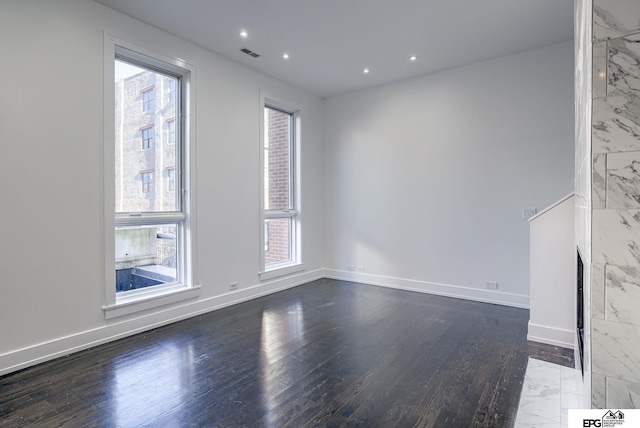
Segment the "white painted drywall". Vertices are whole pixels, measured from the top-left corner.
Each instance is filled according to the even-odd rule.
[[[2,72],[0,114],[0,199],[2,203],[0,218],[0,292],[0,374],[33,362],[176,319],[316,277],[323,266],[323,100],[254,71],[173,36],[87,0],[25,1],[0,1],[0,68]],[[197,67],[196,113],[198,242],[197,255],[200,269],[201,295],[196,301],[108,321],[104,319],[102,218],[103,32],[165,55],[184,59]],[[295,102],[303,107],[302,151],[303,236],[302,253],[308,272],[280,283],[276,282],[250,289],[259,284],[259,142],[260,90]],[[230,281],[239,281],[240,292],[228,295]]]
[[[529,291],[529,226],[522,216],[523,207],[543,208],[573,190],[573,44],[568,42],[418,78],[328,98],[325,102],[326,228],[326,262],[337,278],[343,276],[391,286],[413,279],[414,289],[449,288],[454,295],[474,294],[485,287],[484,281],[498,281],[495,301],[525,301]],[[349,265],[364,266],[364,273],[347,272]]]
[[[560,346],[573,349],[576,326],[576,251],[575,226],[575,198],[572,194],[560,200],[546,211],[539,214],[530,220],[530,318],[528,328],[528,340]]]
[[[497,300],[528,299],[528,228],[521,216],[521,207],[544,206],[571,190],[572,116],[572,52],[570,42],[373,89],[323,100],[87,0],[23,0],[0,2],[0,65],[6,78],[0,80],[0,144],[1,245],[0,250],[0,374],[59,355],[322,276],[324,265],[341,273],[350,264],[364,266],[368,282],[416,279],[418,289],[427,282],[462,286],[455,291],[483,299],[485,279],[501,283]],[[105,32],[165,55],[183,58],[197,67],[197,159],[198,260],[202,290],[200,298],[186,304],[106,321],[104,317],[102,217],[103,36]],[[259,90],[291,100],[303,106],[302,181],[303,256],[308,272],[258,286]],[[240,292],[227,294],[230,281],[239,281]]]

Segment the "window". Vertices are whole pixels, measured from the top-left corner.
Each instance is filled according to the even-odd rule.
[[[142,188],[142,193],[149,193],[153,192],[153,172],[149,171],[147,172],[141,172]]]
[[[142,144],[142,148],[143,150],[152,148],[153,142],[153,129],[152,127],[148,127],[141,130]]]
[[[145,90],[142,93],[142,111],[146,113],[148,113],[152,112],[155,108],[154,96],[154,92],[153,88]]]
[[[263,170],[262,220],[261,233],[263,241],[261,280],[284,274],[302,270],[299,256],[300,240],[299,199],[297,195],[297,164],[296,160],[298,133],[300,117],[299,110],[265,99],[263,110],[262,160]]]
[[[175,120],[172,118],[166,122],[167,130],[167,143],[170,144],[175,144]]]
[[[195,220],[191,208],[194,171],[190,161],[193,148],[187,130],[193,127],[192,117],[189,113],[195,104],[189,94],[193,69],[185,67],[182,61],[146,55],[114,43],[111,53],[111,70],[105,65],[105,75],[114,77],[113,98],[105,97],[105,112],[105,122],[114,125],[105,128],[105,192],[106,196],[105,209],[108,216],[105,244],[108,250],[106,274],[106,294],[105,317],[111,318],[197,296],[198,288],[194,283]],[[175,109],[156,109],[153,99],[153,89],[142,91],[144,113],[140,111],[138,95],[140,87],[162,87],[162,82],[174,82]],[[153,144],[154,127],[140,128],[140,124],[149,120],[149,116],[167,123],[172,145]],[[141,132],[143,151],[138,150]]]
[[[176,84],[175,80],[171,79],[170,78],[167,82],[167,103],[168,105],[174,103],[175,101]]]
[[[167,191],[171,192],[176,190],[175,189],[175,167],[171,167],[167,169]]]

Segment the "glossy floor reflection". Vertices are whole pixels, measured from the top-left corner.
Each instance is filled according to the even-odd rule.
[[[526,330],[529,312],[525,310],[331,280],[319,280],[296,288],[220,310],[79,353],[0,378],[0,426],[207,427],[247,426],[254,427],[356,426],[379,427],[433,426],[444,427],[492,426],[508,427],[514,424],[527,358]]]

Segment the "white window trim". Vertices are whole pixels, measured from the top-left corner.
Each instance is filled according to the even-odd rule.
[[[104,301],[103,308],[106,319],[122,316],[198,297],[200,290],[196,252],[196,183],[195,142],[196,70],[195,66],[179,59],[164,55],[104,32],[104,93],[103,162],[103,194],[104,248],[103,261],[104,283]],[[184,117],[184,125],[180,127],[184,144],[182,156],[184,188],[183,193],[184,212],[174,214],[175,219],[184,219],[183,229],[182,283],[155,287],[135,293],[127,293],[118,297],[115,288],[115,227],[122,224],[135,225],[138,219],[142,223],[142,215],[135,213],[126,218],[120,215],[116,221],[115,208],[115,152],[114,148],[115,130],[114,106],[115,102],[114,87],[114,62],[117,46],[129,50],[140,55],[183,70],[186,74],[183,78],[182,95],[182,113]],[[162,223],[168,223],[170,215],[145,214],[145,221],[152,219]]]
[[[301,191],[300,157],[301,147],[301,122],[302,108],[299,103],[294,102],[260,91],[260,110],[259,114],[260,132],[259,142],[260,146],[260,177],[259,218],[260,254],[258,275],[260,281],[266,280],[299,272],[306,270],[306,264],[302,262],[301,225],[302,221],[301,208],[302,204]],[[292,173],[293,187],[292,194],[294,205],[292,210],[281,210],[265,215],[264,204],[264,169],[265,163],[264,136],[265,130],[264,111],[265,107],[273,107],[292,114],[293,124],[293,165],[294,169]],[[271,218],[293,218],[292,233],[292,246],[291,250],[292,260],[265,267],[265,248],[264,244],[265,228],[265,220]]]

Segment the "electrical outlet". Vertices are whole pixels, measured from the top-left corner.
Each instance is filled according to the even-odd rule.
[[[236,291],[239,283],[236,281],[229,283],[229,290],[232,291]]]
[[[528,219],[536,215],[537,213],[537,208],[523,208],[523,219]]]
[[[485,284],[486,289],[497,290],[498,288],[498,283],[496,282],[490,281],[486,281]]]
[[[347,267],[348,271],[351,271],[352,272],[356,270],[356,266],[354,265],[348,265]]]
[[[358,266],[356,266],[356,271],[359,272],[363,272],[365,271],[365,267],[360,265]]]

